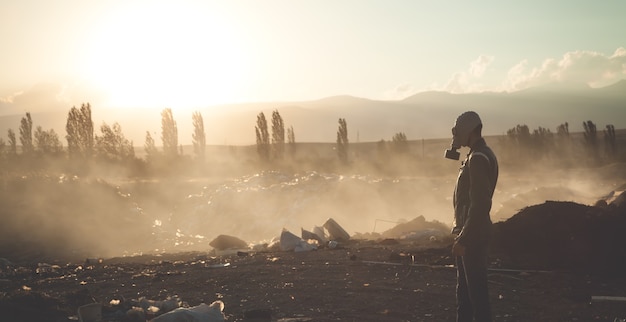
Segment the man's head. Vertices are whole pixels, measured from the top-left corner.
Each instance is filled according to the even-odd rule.
[[[478,114],[472,111],[467,111],[458,116],[452,129],[453,138],[450,150],[446,150],[445,157],[458,160],[459,158],[459,154],[456,150],[464,146],[470,146],[472,138],[481,137],[482,122]]]

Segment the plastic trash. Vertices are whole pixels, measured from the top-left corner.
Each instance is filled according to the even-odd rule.
[[[304,241],[299,237],[297,236],[285,229],[283,229],[283,230],[280,237],[280,249],[283,251],[292,251],[299,245],[301,241]]]
[[[330,240],[341,241],[348,241],[350,238],[350,236],[334,219],[330,218],[325,222],[326,223],[322,226],[328,231]]]
[[[321,238],[320,244],[325,244],[328,240],[325,233],[324,228],[319,226],[315,226],[313,229],[313,233],[319,237]]]
[[[188,308],[179,308],[159,316],[151,320],[153,322],[178,322],[182,321],[187,322],[220,322],[225,321],[225,317],[223,313],[224,305],[223,301],[215,301],[209,305],[203,303],[197,306]]]
[[[283,229],[280,238],[280,249],[283,251],[288,251],[303,252],[315,250],[317,249],[317,244],[308,242],[285,229]]]
[[[315,233],[310,231],[304,230],[306,229],[301,228],[301,235],[302,239],[307,240],[316,240],[319,244],[323,244],[324,242],[324,240],[319,236]]]

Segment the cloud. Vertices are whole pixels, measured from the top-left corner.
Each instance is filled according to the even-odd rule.
[[[413,85],[406,83],[397,86],[391,90],[385,91],[384,95],[384,99],[389,100],[401,100],[408,97],[413,95],[419,92],[417,88],[416,89]]]
[[[73,106],[78,106],[83,103],[88,102],[93,103],[102,101],[103,95],[87,86],[83,84],[75,84],[71,85],[55,83],[40,83],[26,90],[20,91],[4,97],[0,97],[0,115],[17,114],[21,114],[25,112],[37,113],[38,112],[53,111],[61,109],[69,110]]]
[[[454,73],[448,81],[443,85],[434,83],[424,88],[419,89],[409,84],[402,84],[391,90],[385,92],[384,98],[394,100],[403,99],[423,91],[444,91],[454,93],[478,92],[488,90],[488,88],[480,81],[496,57],[487,55],[481,55],[470,63],[467,70]]]
[[[493,56],[480,55],[475,61],[471,62],[469,72],[469,74],[475,78],[481,78],[484,74],[488,66],[493,62],[494,58]]]
[[[0,97],[0,104],[12,104],[15,100],[15,98],[23,94],[23,91],[18,91],[20,92],[13,93],[9,95],[4,97]]]
[[[453,93],[477,92],[486,90],[488,88],[480,81],[485,74],[489,66],[494,60],[494,56],[480,55],[477,59],[471,62],[469,68],[465,71],[458,72],[452,75],[444,87],[443,90]]]
[[[591,51],[573,51],[565,53],[560,59],[549,58],[544,60],[541,66],[529,68],[527,60],[524,60],[514,66],[510,69],[502,86],[505,90],[514,91],[537,86],[556,83],[583,83],[593,87],[601,87],[606,86],[626,78],[626,48],[620,47],[611,55],[606,55],[602,53]]]

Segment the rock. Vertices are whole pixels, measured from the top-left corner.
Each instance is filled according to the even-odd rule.
[[[238,249],[243,249],[248,248],[248,243],[236,237],[227,235],[220,235],[213,240],[208,244],[217,250]]]

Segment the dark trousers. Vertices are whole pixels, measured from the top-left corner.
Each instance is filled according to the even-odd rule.
[[[487,270],[487,255],[488,251],[486,246],[484,247],[466,247],[465,256],[460,257],[456,257],[457,273],[457,322],[491,322],[492,319],[488,293]]]

